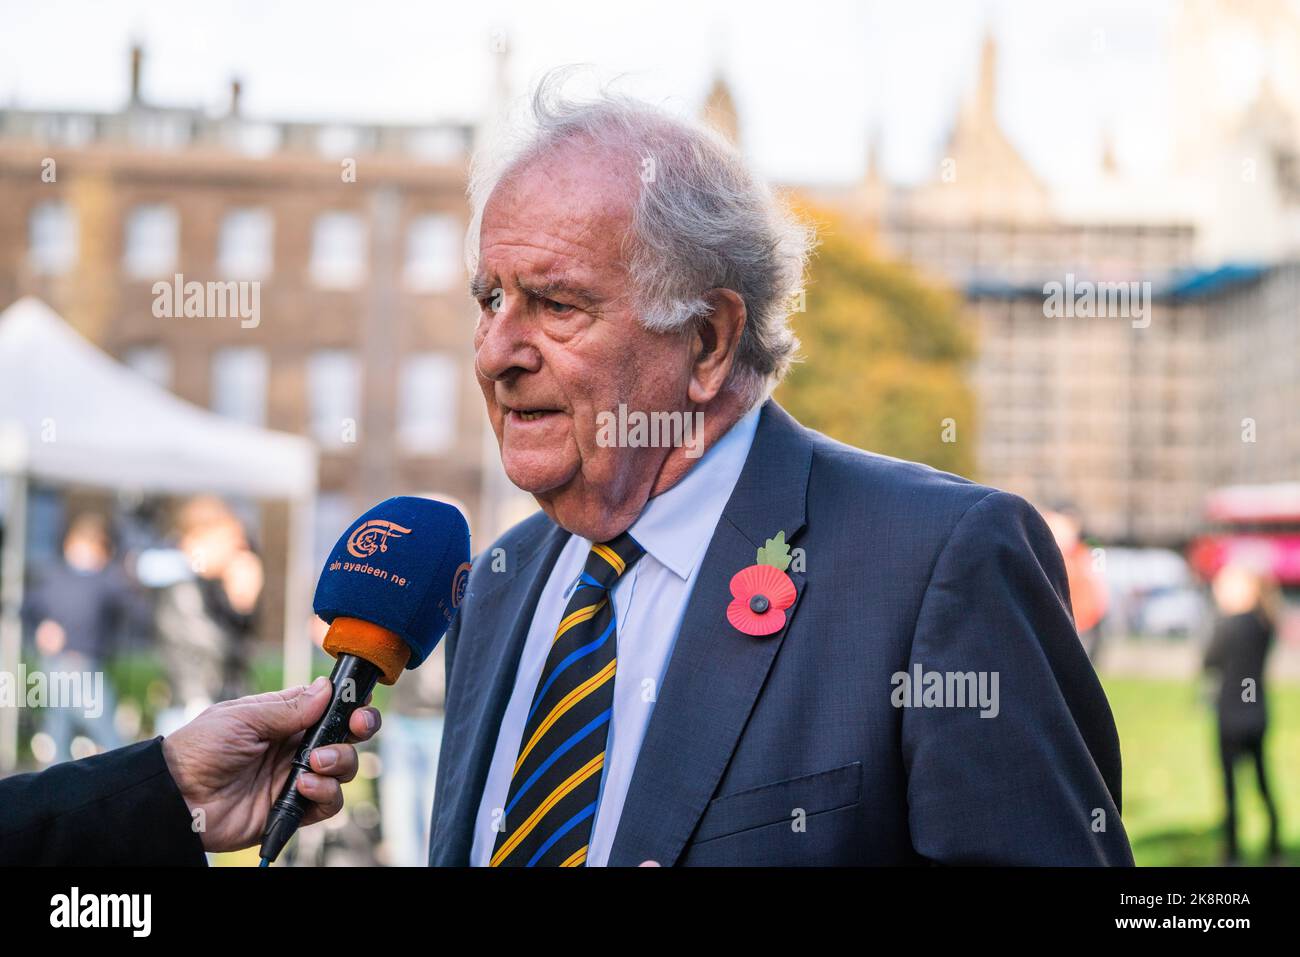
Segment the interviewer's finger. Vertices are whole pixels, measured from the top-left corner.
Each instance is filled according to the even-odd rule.
[[[350,719],[349,728],[352,733],[348,740],[352,742],[364,741],[370,739],[380,728],[382,721],[380,713],[375,707],[363,707],[354,711]]]
[[[342,809],[344,801],[340,783],[334,778],[307,772],[298,777],[297,788],[299,792],[313,802],[315,806],[309,811],[306,819],[313,823],[334,816]]]
[[[345,783],[354,779],[358,769],[358,756],[355,748],[349,745],[334,745],[318,748],[312,751],[309,757],[309,763],[312,769],[320,774],[333,778]]]
[[[330,681],[322,675],[310,685],[239,699],[235,702],[248,724],[258,731],[263,738],[270,740],[286,737],[310,727],[325,711],[330,699]]]

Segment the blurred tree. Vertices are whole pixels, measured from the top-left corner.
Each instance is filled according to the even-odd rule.
[[[962,325],[961,302],[951,291],[921,276],[912,267],[881,256],[868,229],[852,225],[836,214],[806,206],[798,210],[805,221],[818,223],[819,245],[810,264],[805,312],[793,316],[803,355],[776,392],[776,398],[798,420],[841,441],[874,452],[917,461],[968,476],[974,468],[974,398],[963,377],[963,366],[973,355],[973,339]]]

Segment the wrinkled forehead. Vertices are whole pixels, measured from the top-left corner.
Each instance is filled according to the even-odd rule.
[[[587,144],[567,142],[544,154],[526,159],[511,168],[492,191],[485,206],[480,234],[480,251],[485,266],[514,249],[548,250],[558,256],[576,258],[589,266],[625,266],[628,235],[640,186],[639,167],[634,156]]]

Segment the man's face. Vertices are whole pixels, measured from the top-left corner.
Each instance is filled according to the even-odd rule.
[[[640,323],[630,286],[625,243],[638,184],[633,164],[570,145],[524,167],[497,186],[486,205],[481,226],[479,268],[472,286],[482,309],[475,337],[477,373],[508,477],[519,487],[534,494],[550,516],[565,527],[589,536],[613,513],[632,518],[641,511],[668,449],[602,447],[597,441],[598,415],[626,404],[629,411],[686,411],[691,360],[686,336],[648,332]]]
[[[68,565],[75,569],[83,571],[98,571],[107,565],[110,557],[109,550],[105,543],[97,536],[85,534],[70,534],[64,544],[64,557]]]

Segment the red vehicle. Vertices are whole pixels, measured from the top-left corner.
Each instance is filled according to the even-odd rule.
[[[1292,609],[1300,590],[1300,482],[1223,487],[1210,494],[1206,503],[1207,532],[1193,540],[1189,548],[1188,560],[1198,576],[1208,581],[1229,561],[1243,562],[1270,572],[1281,588]],[[1293,612],[1285,615],[1282,630],[1285,641],[1300,641],[1300,620]]]
[[[1229,561],[1243,561],[1269,571],[1281,586],[1288,589],[1300,588],[1300,482],[1225,487],[1210,494],[1205,505],[1209,531],[1192,542],[1188,558],[1196,572],[1206,580],[1210,579]]]

